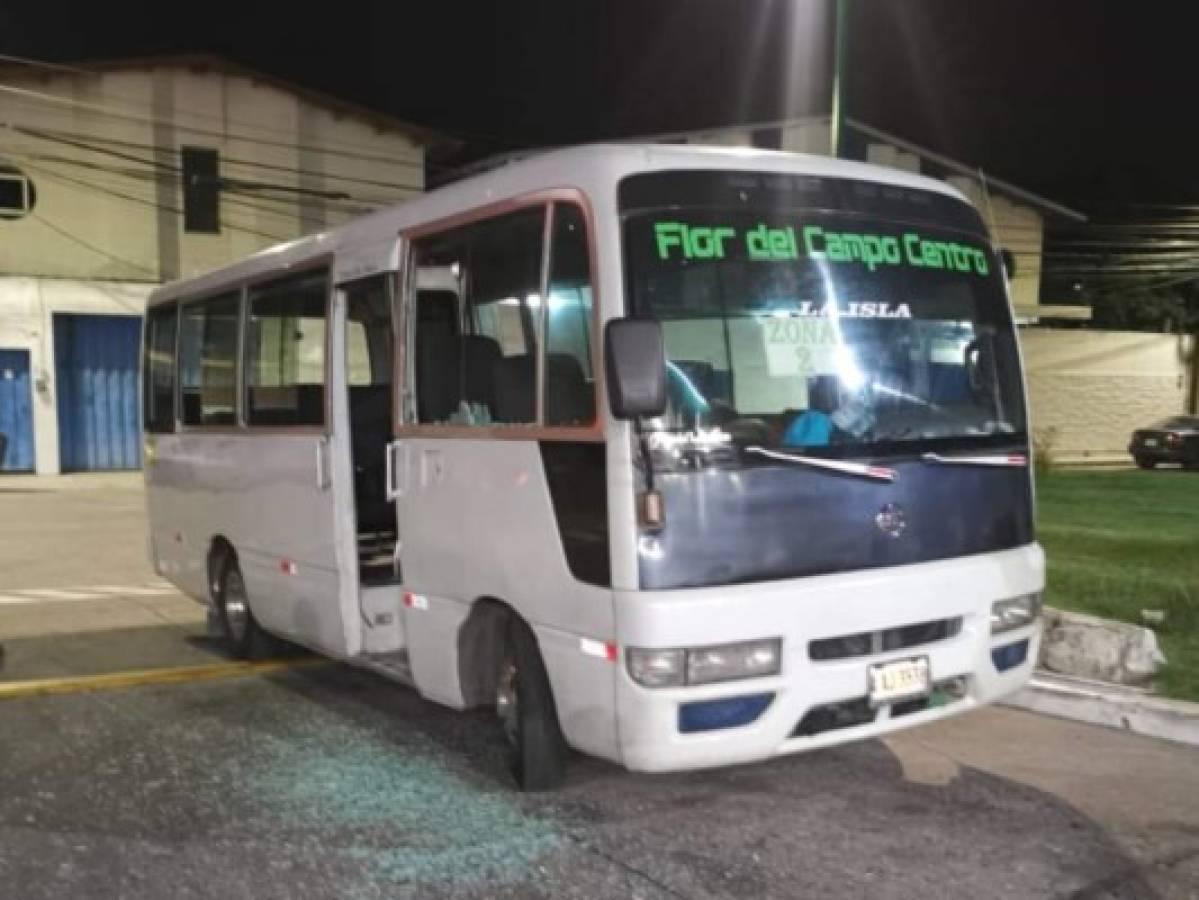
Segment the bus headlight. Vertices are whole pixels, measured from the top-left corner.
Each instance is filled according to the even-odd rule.
[[[629,674],[638,683],[647,687],[660,687],[702,684],[776,675],[781,671],[781,637],[693,648],[658,650],[635,648],[626,648],[626,657]]]
[[[1034,622],[1041,612],[1042,598],[1040,592],[993,602],[991,613],[991,634],[999,634],[1026,626]]]
[[[684,667],[685,651],[680,649],[652,650],[631,647],[626,649],[626,660],[629,673],[633,680],[645,687],[658,687],[679,686],[684,683]]]

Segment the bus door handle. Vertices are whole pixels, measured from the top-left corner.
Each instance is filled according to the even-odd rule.
[[[326,437],[320,437],[316,444],[316,456],[317,486],[319,490],[326,490],[329,486],[328,456],[327,452],[328,446]]]
[[[403,483],[406,478],[406,468],[399,459],[399,452],[402,447],[402,441],[392,441],[385,449],[385,494],[387,502],[393,502],[404,493]]]

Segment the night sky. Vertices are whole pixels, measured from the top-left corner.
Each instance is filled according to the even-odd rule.
[[[212,2],[183,5],[113,1],[88,5],[12,2],[0,7],[0,52],[62,62],[174,52],[210,52],[462,136],[475,156],[521,146],[557,144],[827,112],[831,59],[831,5],[823,0],[510,0],[500,3],[450,1],[316,4],[291,4],[246,10],[249,4]],[[1118,3],[1072,0],[854,0],[851,39],[850,115],[1086,211],[1110,210],[1134,202],[1199,202],[1199,131],[1195,124],[1199,68],[1194,61],[1199,5],[1165,2]]]

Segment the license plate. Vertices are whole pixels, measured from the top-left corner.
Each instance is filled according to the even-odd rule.
[[[1144,441],[1144,446],[1149,447],[1157,447],[1159,442],[1157,438],[1146,438]]]
[[[870,690],[869,699],[872,706],[928,695],[931,689],[930,665],[927,657],[919,657],[875,665],[869,667]]]

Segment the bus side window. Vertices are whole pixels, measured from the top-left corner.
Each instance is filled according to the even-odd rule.
[[[593,299],[589,249],[585,220],[579,206],[559,202],[554,210],[548,307],[545,312],[546,334],[545,419],[547,425],[590,425],[595,417],[595,389],[591,351],[591,331]]]
[[[416,241],[414,248],[417,288],[414,345],[417,408],[420,422],[463,425],[526,424],[535,423],[536,327],[545,208],[538,206]]]
[[[179,337],[179,372],[182,423],[193,426],[210,425],[236,425],[236,368],[238,325],[240,302],[240,293],[230,293],[187,304],[182,307]]]
[[[326,312],[328,300],[328,274],[322,269],[251,287],[248,298],[245,362],[246,422],[253,426],[321,426],[325,420],[326,347]]]
[[[174,397],[175,393],[175,366],[177,323],[177,306],[172,305],[151,309],[146,316],[143,375],[145,382],[143,388],[143,424],[146,433],[171,433],[175,427]]]

